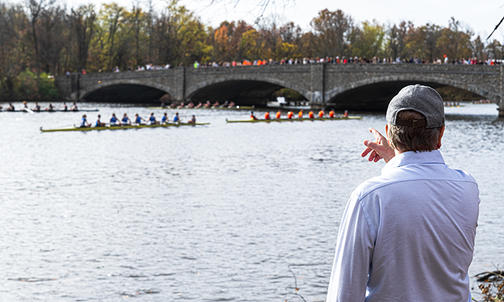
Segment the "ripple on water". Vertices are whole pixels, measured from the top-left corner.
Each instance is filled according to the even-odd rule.
[[[10,274],[0,291],[0,301],[114,301],[130,298],[152,301],[299,301],[301,296],[308,301],[323,301],[329,278],[339,222],[347,199],[353,189],[366,178],[379,174],[384,163],[371,164],[360,157],[363,139],[371,139],[368,128],[384,129],[384,114],[364,114],[362,120],[286,124],[229,125],[224,122],[225,117],[244,118],[248,114],[241,112],[197,111],[198,118],[213,123],[206,128],[152,129],[146,131],[86,133],[39,133],[39,127],[72,124],[79,118],[79,114],[25,115],[1,120],[0,140],[9,144],[0,144],[0,204],[2,208],[0,227],[5,233],[0,245],[0,270]],[[495,119],[495,106],[469,105],[449,113],[442,150],[446,161],[452,167],[467,170],[478,180],[481,194],[480,218],[471,275],[502,265],[504,230],[499,227],[504,211],[501,195],[504,140],[504,123]],[[102,107],[99,114],[106,116],[117,110],[147,115],[151,110],[139,107]],[[184,119],[194,111],[183,110]]]

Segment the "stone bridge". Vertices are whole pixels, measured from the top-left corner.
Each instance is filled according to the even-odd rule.
[[[436,87],[451,86],[477,94],[483,98],[493,100],[499,104],[499,115],[504,115],[503,89],[504,71],[502,66],[472,65],[397,64],[315,64],[311,65],[278,65],[262,66],[195,68],[181,67],[166,70],[134,72],[79,74],[57,77],[56,84],[62,95],[69,100],[83,100],[101,102],[157,102],[161,96],[168,94],[172,101],[220,101],[231,100],[240,105],[264,105],[266,101],[271,99],[272,93],[281,88],[293,89],[302,95],[313,108],[330,107],[341,109],[366,110],[380,110],[386,107],[390,99],[399,89],[408,84],[419,83]]]

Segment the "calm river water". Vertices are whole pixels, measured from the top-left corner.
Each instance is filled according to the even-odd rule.
[[[225,118],[247,118],[249,112],[197,110],[179,110],[183,119],[196,112],[199,120],[211,122],[210,126],[82,133],[40,133],[39,128],[69,126],[79,122],[81,113],[0,113],[0,204],[2,212],[0,250],[0,301],[118,301],[134,297],[140,301],[301,301],[294,289],[296,285],[306,301],[324,301],[339,223],[346,200],[353,189],[365,179],[380,173],[383,163],[372,164],[361,158],[362,140],[370,137],[368,127],[384,128],[384,114],[363,114],[363,120],[269,124],[225,124]],[[481,194],[480,216],[475,254],[470,274],[504,266],[504,230],[501,226],[504,209],[502,194],[504,178],[504,123],[496,120],[496,105],[467,105],[461,108],[447,108],[448,118],[442,151],[448,165],[469,171],[479,182]],[[112,112],[147,115],[150,111],[146,108],[99,105],[101,116],[108,118]],[[97,113],[88,113],[93,122]]]

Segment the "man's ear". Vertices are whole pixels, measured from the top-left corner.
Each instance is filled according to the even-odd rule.
[[[439,149],[440,148],[442,144],[441,143],[445,128],[445,126],[443,125],[440,130],[437,144],[437,149]]]

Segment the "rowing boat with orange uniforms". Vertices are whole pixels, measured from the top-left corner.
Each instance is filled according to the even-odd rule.
[[[227,124],[228,123],[255,123],[264,122],[268,123],[283,122],[293,122],[316,121],[323,121],[346,120],[359,120],[363,118],[360,116],[346,116],[348,117],[341,116],[337,116],[332,118],[328,117],[318,118],[297,118],[287,119],[289,118],[272,119],[266,120],[268,119],[258,119],[236,120],[230,120],[226,119]]]

